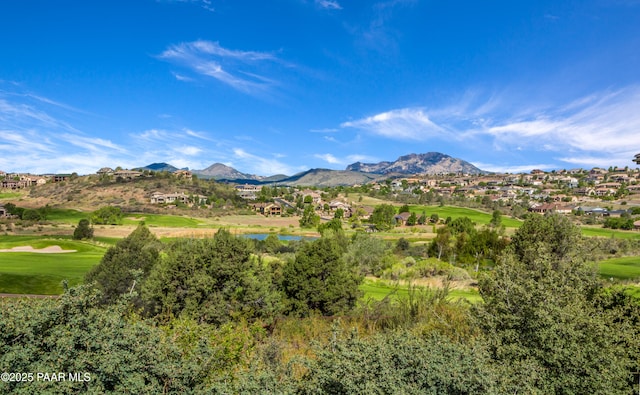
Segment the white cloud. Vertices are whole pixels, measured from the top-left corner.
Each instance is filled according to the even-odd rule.
[[[545,164],[515,165],[517,166],[510,165],[506,165],[492,164],[477,162],[473,162],[472,164],[482,170],[491,172],[502,173],[518,173],[529,172],[534,169],[546,170],[549,169],[555,169],[559,166],[555,164]]]
[[[201,153],[203,151],[200,148],[191,146],[186,146],[175,149],[177,152],[188,156],[195,156]]]
[[[343,162],[331,154],[317,154],[313,156],[319,159],[321,159],[331,164],[342,164]]]
[[[365,118],[359,120],[342,123],[340,126],[344,128],[355,128],[385,137],[403,140],[426,140],[435,137],[440,137],[448,134],[447,130],[432,121],[422,108],[404,108],[381,113]]]
[[[315,0],[315,4],[321,8],[326,9],[337,10],[341,10],[342,8],[340,4],[336,1],[326,0]]]
[[[259,175],[268,176],[278,174],[282,174],[291,175],[303,169],[301,168],[294,168],[275,159],[264,158],[253,154],[251,154],[240,148],[234,148],[233,152],[240,166],[244,169],[250,169],[248,170],[239,170],[241,171]]]
[[[266,52],[234,50],[224,48],[217,42],[202,40],[182,43],[171,46],[159,55],[159,58],[175,64],[183,66],[200,75],[213,78],[239,91],[249,94],[259,94],[271,89],[278,84],[274,79],[263,74],[263,70],[267,70],[267,63],[279,62],[278,58],[272,53]],[[182,74],[174,73],[177,79],[187,81],[190,77]]]
[[[640,147],[640,88],[632,87],[612,92],[603,92],[573,101],[568,105],[557,110],[549,108],[536,115],[521,119],[498,121],[480,131],[493,136],[499,143],[533,146],[552,151],[565,152],[570,148],[579,152],[598,153],[599,157],[612,157],[629,151],[629,147]]]
[[[313,156],[330,164],[337,165],[346,165],[351,164],[357,162],[375,162],[378,160],[375,158],[370,156],[364,155],[355,154],[349,155],[343,158],[339,158],[333,155],[334,154],[316,154]]]

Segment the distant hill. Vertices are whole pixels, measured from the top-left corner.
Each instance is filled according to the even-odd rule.
[[[221,179],[228,180],[258,180],[263,178],[253,175],[243,173],[233,168],[228,166],[221,163],[216,163],[202,170],[195,170],[192,172],[202,178],[211,178],[219,180]]]
[[[155,163],[148,165],[144,167],[137,168],[134,170],[147,170],[161,172],[165,171],[168,172],[174,172],[180,169],[167,163],[161,162],[163,163]]]
[[[346,171],[323,169],[312,169],[278,181],[279,184],[289,185],[312,186],[320,186],[318,187],[364,184],[382,178],[386,178],[379,175],[353,171]]]
[[[460,159],[454,158],[448,155],[436,152],[429,152],[422,154],[411,154],[399,157],[396,161],[392,162],[385,161],[377,163],[365,163],[357,162],[347,166],[346,170],[351,171],[378,174],[386,174],[395,173],[403,175],[424,174],[459,173],[474,174],[486,174],[487,172],[480,169],[470,163]]]

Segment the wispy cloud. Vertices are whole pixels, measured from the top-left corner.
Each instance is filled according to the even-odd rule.
[[[342,8],[340,4],[336,1],[326,0],[315,0],[315,4],[319,7],[323,9],[336,10],[341,10]]]
[[[503,165],[493,164],[478,162],[473,162],[472,164],[480,169],[491,172],[502,173],[516,173],[529,172],[534,169],[547,170],[558,168],[558,164],[529,164],[513,166],[509,165]]]
[[[363,162],[365,161],[370,162],[374,162],[378,160],[373,157],[366,155],[355,154],[351,155],[341,158],[339,158],[329,153],[324,154],[315,154],[314,157],[322,160],[330,164],[335,165],[346,165],[351,164],[357,162]]]
[[[238,167],[241,167],[246,172],[261,175],[269,175],[282,174],[291,175],[305,169],[303,168],[295,168],[283,163],[276,159],[262,157],[254,154],[249,153],[243,149],[239,148],[234,148],[233,153],[235,158],[234,162],[238,162]]]
[[[355,121],[344,122],[340,126],[343,128],[355,128],[388,138],[404,140],[424,140],[449,134],[447,130],[433,122],[425,111],[419,108],[404,108],[381,113]]]
[[[315,154],[314,157],[321,159],[331,164],[342,164],[343,162],[335,157],[334,155],[330,154]]]
[[[374,3],[372,7],[373,15],[367,27],[354,29],[354,33],[359,36],[359,42],[366,47],[381,52],[387,53],[396,49],[399,32],[395,29],[389,26],[389,21],[393,18],[394,9],[399,6],[413,5],[416,1],[414,0],[392,0],[388,1],[382,1]]]
[[[635,86],[629,88],[608,92],[601,92],[575,101],[557,109],[549,108],[531,116],[491,122],[478,132],[494,137],[497,143],[512,146],[521,146],[536,147],[561,154],[563,161],[575,163],[570,151],[589,159],[623,157],[636,150],[640,145],[640,88]]]
[[[184,67],[199,75],[212,78],[243,93],[255,95],[264,93],[278,86],[279,82],[267,74],[271,66],[276,63],[283,63],[273,53],[267,52],[235,50],[224,48],[217,42],[202,40],[172,45],[157,57],[163,60]],[[192,78],[183,74],[174,72],[174,76],[181,81],[187,81]]]
[[[621,89],[591,93],[568,102],[542,105],[503,95],[491,95],[485,100],[479,100],[479,95],[465,96],[455,104],[438,108],[414,107],[393,110],[357,120],[341,123],[341,128],[356,128],[371,134],[395,140],[420,141],[431,141],[436,139],[450,143],[462,143],[466,146],[486,147],[497,152],[507,153],[518,160],[543,154],[553,160],[544,164],[522,165],[524,170],[533,167],[546,169],[572,165],[597,166],[628,163],[640,146],[640,86],[632,86]],[[484,169],[509,169],[516,172],[520,167],[493,165],[484,163]]]

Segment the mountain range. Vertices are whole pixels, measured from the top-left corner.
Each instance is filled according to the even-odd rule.
[[[476,174],[484,174],[488,173],[465,161],[435,151],[422,154],[411,154],[402,156],[392,162],[386,161],[375,163],[364,163],[358,162],[348,165],[345,170],[312,169],[290,176],[280,174],[267,177],[244,173],[224,164],[216,163],[202,170],[192,170],[192,172],[202,178],[241,183],[260,184],[277,183],[283,185],[299,185],[332,186],[361,184],[376,180],[392,177],[402,177],[419,174],[446,174],[453,173]],[[155,163],[141,168],[157,171],[177,171],[177,167],[164,163]]]

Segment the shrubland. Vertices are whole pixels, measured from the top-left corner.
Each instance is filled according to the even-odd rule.
[[[93,380],[83,383],[0,383],[2,393],[123,393],[407,393],[521,393],[542,394],[556,393],[631,394],[636,382],[640,359],[640,304],[621,287],[607,287],[598,276],[589,252],[612,245],[587,243],[566,216],[531,216],[509,239],[501,234],[498,221],[479,229],[468,220],[453,220],[441,228],[447,230],[428,246],[413,245],[405,240],[392,244],[360,232],[348,237],[340,229],[324,228],[321,239],[283,244],[273,237],[260,242],[239,238],[222,229],[212,238],[159,241],[143,225],[108,250],[99,264],[87,276],[85,285],[70,288],[57,300],[2,300],[0,320],[0,364],[14,371],[61,371],[88,372]],[[410,280],[435,275],[464,276],[477,280],[482,301],[472,304],[448,297],[448,288],[432,289],[409,286],[406,296],[363,300],[359,286],[366,275]]]

